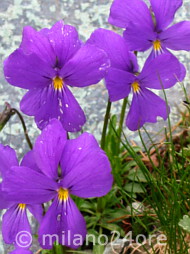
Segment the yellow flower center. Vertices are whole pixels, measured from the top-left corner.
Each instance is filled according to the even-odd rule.
[[[63,83],[64,85],[63,79],[57,76],[57,78],[56,76],[53,80],[53,85],[55,90],[61,90],[63,87]]]
[[[132,83],[132,88],[134,93],[136,93],[140,91],[140,86],[138,82],[136,81]]]
[[[23,204],[21,202],[18,206],[20,210],[24,210],[26,208],[26,204]]]
[[[67,201],[69,196],[69,193],[67,189],[60,188],[58,191],[58,197],[59,201]]]
[[[160,40],[157,40],[153,42],[153,47],[155,51],[161,50],[161,44]]]

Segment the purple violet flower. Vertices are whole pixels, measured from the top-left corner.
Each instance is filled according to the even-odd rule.
[[[151,5],[151,11],[143,0],[114,0],[110,10],[109,23],[122,28],[126,29],[124,32],[124,36],[131,51],[145,51],[150,48],[152,48],[151,58],[163,53],[168,52],[168,49],[175,50],[190,50],[190,21],[183,21],[168,27],[172,22],[174,18],[176,12],[181,6],[183,2],[182,0],[149,0]]]
[[[36,166],[32,168],[32,159],[28,159],[31,163],[31,167],[21,166],[12,167],[2,184],[3,190],[7,192],[8,199],[18,202],[28,202],[31,204],[39,204],[53,200],[53,201],[40,225],[39,232],[39,241],[42,248],[48,249],[52,248],[52,243],[57,240],[61,244],[74,248],[80,247],[86,235],[86,228],[85,221],[71,197],[73,195],[83,198],[101,197],[108,193],[112,186],[113,178],[111,174],[111,169],[109,161],[104,151],[100,149],[98,143],[92,135],[85,133],[80,136],[76,139],[70,140],[66,140],[66,135],[61,124],[58,120],[53,119],[37,139],[32,153],[28,154],[28,158],[32,155],[36,162]],[[58,239],[53,238],[52,242],[44,237],[48,235],[52,236],[56,235]],[[75,242],[75,234],[81,235],[82,241]],[[37,172],[36,167],[41,170]]]
[[[6,197],[6,193],[0,189],[0,209],[8,209],[3,216],[2,223],[2,231],[3,239],[6,244],[13,244],[16,246],[16,250],[19,249],[22,254],[21,249],[27,251],[26,248],[21,248],[16,240],[18,234],[23,231],[28,233],[30,235],[32,234],[27,215],[27,208],[39,222],[42,220],[42,215],[43,213],[42,206],[37,204],[31,205],[26,204],[28,203],[21,203],[13,201],[7,201]],[[19,166],[15,151],[8,146],[4,146],[0,144],[0,171],[3,180],[10,171],[11,167],[15,167]],[[27,163],[27,156],[21,163],[21,165]],[[28,248],[31,243],[30,240],[32,239],[28,239],[29,243]],[[14,253],[19,253],[18,251]]]
[[[83,87],[98,83],[104,77],[109,66],[109,60],[105,52],[95,46],[83,44],[80,40],[76,29],[72,26],[68,25],[64,25],[63,21],[59,21],[50,29],[43,29],[39,32],[30,27],[25,27],[23,31],[23,38],[20,47],[11,54],[4,62],[4,72],[6,80],[12,85],[20,87],[29,90],[23,98],[20,104],[22,112],[30,116],[35,116],[35,120],[38,127],[42,129],[47,125],[50,119],[55,118],[60,120],[65,130],[71,132],[79,131],[86,121],[85,116],[83,111],[67,86],[76,87]]]
[[[177,58],[171,54],[163,54],[154,59],[146,61],[140,74],[135,72],[138,70],[136,60],[134,56],[131,61],[131,56],[128,51],[128,47],[124,38],[113,32],[103,29],[97,29],[91,36],[88,43],[97,45],[106,51],[110,58],[111,65],[105,78],[106,84],[109,94],[110,101],[116,101],[127,97],[132,89],[133,97],[129,113],[126,120],[126,124],[130,130],[135,131],[144,125],[144,123],[149,122],[153,123],[157,121],[157,116],[161,116],[165,121],[169,113],[169,109],[165,101],[149,90],[149,88],[161,90],[172,87],[177,81],[180,76],[182,79],[181,65]]]
[[[130,52],[126,42],[120,35],[112,31],[105,29],[99,28],[93,32],[87,42],[88,44],[95,45],[100,48],[104,50],[107,54],[110,60],[111,66],[111,67],[116,68],[118,68],[129,72],[134,73],[138,72],[139,67],[138,66],[137,59],[134,53]]]

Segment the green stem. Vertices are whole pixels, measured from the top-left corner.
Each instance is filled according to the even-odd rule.
[[[63,251],[59,253],[61,254],[68,254],[69,252],[68,253],[68,248],[67,247],[62,245],[60,250]]]
[[[56,254],[56,246],[54,245],[52,249],[52,253],[55,254]]]
[[[106,134],[109,120],[110,116],[111,107],[111,103],[109,99],[108,100],[106,111],[106,114],[105,115],[103,128],[101,140],[101,148],[103,149],[105,148],[106,138]]]
[[[52,250],[54,251],[53,254],[67,254],[68,252],[67,253],[68,248],[64,246],[56,244],[54,245]]]
[[[23,118],[21,114],[17,109],[13,108],[12,107],[12,112],[16,113],[20,120],[23,128],[26,140],[31,150],[32,150],[33,146],[30,140],[26,126]]]
[[[118,133],[119,141],[121,139],[121,135],[123,127],[124,120],[125,116],[126,106],[127,106],[128,98],[125,98],[123,101],[122,109],[121,110],[120,119]],[[120,145],[120,142],[119,143]]]

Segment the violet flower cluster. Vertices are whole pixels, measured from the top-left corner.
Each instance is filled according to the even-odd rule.
[[[37,31],[31,27],[24,27],[21,45],[4,61],[4,71],[5,77],[9,84],[28,90],[20,103],[21,111],[30,116],[34,116],[38,128],[42,131],[35,143],[33,150],[27,153],[19,165],[15,151],[7,146],[0,145],[0,170],[3,181],[0,186],[0,209],[6,209],[2,224],[2,232],[5,243],[15,245],[14,254],[30,254],[30,245],[22,249],[15,239],[20,231],[32,233],[27,215],[27,211],[33,214],[39,224],[38,239],[42,248],[51,249],[54,243],[46,242],[43,235],[57,235],[60,244],[73,248],[79,247],[83,244],[74,240],[76,234],[82,235],[82,243],[86,235],[86,229],[85,220],[72,199],[72,195],[82,198],[102,197],[110,191],[113,181],[109,160],[92,135],[85,132],[76,139],[68,140],[67,133],[80,131],[86,120],[85,114],[68,87],[76,87],[80,89],[97,83],[104,78],[110,101],[112,102],[128,97],[132,92],[132,102],[126,120],[126,125],[131,131],[139,130],[146,122],[155,123],[158,116],[166,120],[170,110],[166,102],[149,89],[161,90],[170,88],[185,78],[185,68],[169,50],[190,50],[190,22],[186,21],[171,25],[176,11],[182,4],[182,0],[150,0],[150,8],[141,0],[114,0],[110,12],[109,23],[125,29],[123,36],[111,31],[101,28],[95,30],[85,44],[81,41],[75,28],[69,25],[65,25],[63,21],[59,21],[50,29],[46,28]],[[133,51],[145,51],[149,48],[153,49],[140,72],[136,56]],[[45,202],[47,210],[44,215],[42,206]],[[64,241],[61,233],[64,232]]]
[[[138,71],[138,65],[135,56],[130,53],[124,38],[114,32],[103,29],[97,29],[91,36],[87,43],[95,44],[106,51],[110,57],[111,65],[105,78],[106,86],[109,93],[109,97],[111,101],[116,101],[127,97],[132,90],[133,97],[130,109],[126,120],[126,124],[130,130],[135,131],[144,125],[144,123],[149,122],[153,123],[157,121],[157,116],[163,117],[166,121],[169,112],[169,108],[165,101],[151,91],[150,92],[149,88],[161,90],[172,87],[177,81],[177,77],[181,77],[181,65],[177,59],[177,58],[170,54],[164,54],[159,56],[151,61],[147,60],[140,74]],[[114,42],[116,46],[112,47]],[[118,58],[118,51],[120,56]]]
[[[14,244],[16,249],[14,253],[22,253],[23,248],[21,248],[17,238],[19,232],[27,232],[31,234],[31,228],[27,216],[26,210],[28,209],[39,222],[38,239],[42,248],[47,249],[51,249],[55,240],[58,239],[58,243],[75,249],[82,245],[86,235],[86,224],[84,219],[71,197],[73,195],[83,198],[101,197],[107,194],[110,190],[112,186],[113,178],[111,174],[111,169],[109,161],[104,151],[100,149],[98,144],[92,134],[84,133],[75,139],[67,140],[67,135],[58,119],[52,119],[39,136],[36,141],[33,150],[27,153],[19,166],[16,156],[15,151],[9,147],[0,146],[0,168],[3,179],[0,195],[0,200],[1,208],[8,209],[3,217],[2,228],[3,240],[8,244]],[[52,202],[45,214],[43,217],[42,203]],[[52,242],[45,236],[58,236]],[[77,241],[76,235],[79,235],[82,239]],[[26,251],[28,251],[30,245],[27,245]],[[30,242],[26,238],[25,241]]]
[[[86,120],[84,113],[69,89],[68,86],[80,88],[94,84],[105,78],[110,100],[115,101],[127,97],[132,90],[133,96],[132,103],[126,121],[127,127],[133,131],[143,126],[145,122],[156,123],[158,115],[165,120],[169,113],[168,105],[160,98],[151,92],[149,88],[162,90],[173,86],[178,81],[182,81],[186,75],[185,67],[169,52],[168,48],[190,50],[190,21],[184,21],[168,28],[167,27],[172,21],[176,10],[182,5],[182,1],[161,1],[150,1],[151,9],[141,0],[114,0],[111,8],[109,22],[114,25],[126,28],[123,38],[116,33],[103,29],[97,29],[86,43],[82,43],[74,26],[64,25],[63,21],[58,22],[50,29],[44,28],[39,32],[30,27],[25,27],[23,31],[23,38],[20,47],[7,58],[4,63],[4,71],[7,81],[12,85],[29,90],[21,101],[20,108],[27,115],[34,116],[37,126],[42,130],[53,117],[60,120],[65,130],[71,132],[80,131]],[[130,51],[144,51],[152,47],[151,53],[146,62],[140,76],[136,56]],[[174,31],[177,26],[180,37]]]

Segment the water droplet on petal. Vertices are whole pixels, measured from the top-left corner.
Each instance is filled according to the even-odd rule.
[[[60,221],[61,219],[61,214],[58,214],[57,217],[57,221]]]
[[[58,99],[60,108],[61,106],[62,108],[62,101],[59,97]]]

